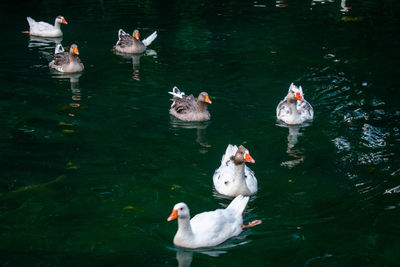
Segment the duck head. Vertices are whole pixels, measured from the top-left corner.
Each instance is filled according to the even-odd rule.
[[[211,104],[213,102],[210,99],[208,95],[209,94],[205,92],[201,92],[198,97],[198,101],[200,101]]]
[[[255,163],[255,161],[251,156],[248,150],[242,145],[240,145],[236,153],[233,157],[233,159],[234,163],[238,165],[244,163],[244,162]]]
[[[288,96],[288,100],[293,102],[297,100],[302,101],[304,101],[302,88],[301,86],[299,87],[295,86],[292,82],[289,88],[287,98]]]
[[[71,55],[79,55],[79,53],[78,46],[76,44],[72,44],[69,51]]]
[[[138,40],[139,40],[140,35],[138,30],[136,28],[133,33],[133,37]]]
[[[68,24],[64,17],[63,16],[59,16],[56,18],[56,22],[62,24]]]
[[[181,219],[190,218],[190,214],[188,206],[184,203],[182,202],[175,205],[170,215],[167,219],[167,221],[170,221],[179,218]]]

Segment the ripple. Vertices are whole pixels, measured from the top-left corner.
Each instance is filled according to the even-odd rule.
[[[332,141],[335,145],[339,152],[340,151],[350,151],[351,147],[351,146],[350,142],[344,137],[343,136],[333,139]]]
[[[389,135],[390,134],[386,132],[382,129],[368,124],[364,124],[362,128],[363,132],[362,133],[361,140],[361,144],[366,147],[371,148],[376,148],[385,147],[387,144],[385,140]]]
[[[390,189],[385,190],[384,194],[389,194],[400,193],[400,185],[397,186]]]

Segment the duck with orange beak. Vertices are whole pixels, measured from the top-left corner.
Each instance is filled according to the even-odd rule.
[[[170,100],[173,102],[169,111],[171,115],[183,121],[191,121],[193,122],[206,121],[210,120],[211,116],[208,110],[207,104],[211,104],[212,102],[209,97],[207,92],[201,92],[197,99],[192,95],[187,96],[184,92],[182,92],[175,86],[170,93],[174,97]]]
[[[26,17],[30,27],[30,29],[31,30],[23,32],[34,36],[45,37],[61,37],[63,34],[60,28],[61,24],[68,24],[64,17],[62,16],[57,16],[55,20],[54,25],[52,25],[46,22],[40,21],[36,21],[30,17]]]
[[[302,87],[297,87],[292,83],[289,88],[287,96],[279,103],[277,107],[276,112],[277,119],[282,121],[289,125],[293,125],[300,124],[308,120],[312,120],[314,115],[314,111],[312,107],[304,98]]]
[[[135,29],[132,36],[120,29],[118,32],[118,40],[116,44],[113,48],[116,52],[128,54],[139,54],[145,52],[147,47],[152,43],[157,36],[157,31],[153,32],[150,36],[145,39],[141,41],[139,31]]]
[[[238,146],[229,144],[222,158],[220,167],[215,172],[213,176],[213,182],[215,190],[220,194],[231,197],[235,197],[241,194],[247,196],[255,194],[258,190],[258,183],[254,173],[245,163],[255,163],[255,161],[250,154],[248,150],[242,145]]]
[[[61,44],[57,44],[55,51],[55,54],[53,60],[49,63],[49,67],[56,70],[60,72],[69,73],[79,72],[83,71],[84,67],[83,63],[81,61],[78,56],[79,54],[78,46],[76,44],[72,44],[70,47],[69,52],[64,51],[64,50]]]
[[[166,219],[169,221],[176,219],[178,220],[178,229],[173,240],[173,242],[176,246],[188,248],[196,248],[217,246],[227,240],[240,234],[244,228],[251,227],[260,224],[261,220],[256,220],[246,225],[243,225],[243,218],[242,216],[249,200],[248,196],[239,195],[224,209],[219,209],[198,214],[191,219],[190,218],[190,212],[188,206],[182,202],[175,205],[170,216]]]

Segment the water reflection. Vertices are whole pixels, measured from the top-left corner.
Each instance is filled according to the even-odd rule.
[[[348,7],[346,4],[346,0],[341,0],[341,9],[340,11],[344,13],[349,11],[351,8],[352,7]]]
[[[212,146],[207,142],[206,135],[206,128],[209,126],[210,122],[190,122],[182,121],[172,116],[170,116],[170,124],[174,127],[186,129],[196,129],[196,142],[202,146],[203,148],[204,149],[200,150],[201,153],[205,153],[207,152],[206,148],[208,148]]]
[[[239,235],[239,236],[229,240],[219,246],[207,248],[190,249],[178,247],[171,248],[176,251],[176,258],[178,262],[178,267],[187,267],[191,266],[195,253],[198,253],[212,257],[217,257],[223,254],[228,253],[229,249],[242,245],[249,243],[250,241],[247,240],[243,241],[246,237],[245,235]]]
[[[137,81],[140,81],[140,60],[142,56],[150,56],[154,58],[157,58],[157,53],[156,51],[151,49],[147,49],[144,53],[140,54],[131,54],[121,53],[117,51],[114,51],[115,54],[125,59],[132,60],[133,71],[132,78]]]
[[[79,78],[81,77],[82,73],[61,73],[54,71],[52,71],[52,78],[59,79],[69,79],[70,83],[70,89],[72,94],[71,99],[74,101],[69,104],[70,108],[70,112],[68,115],[72,117],[75,117],[75,112],[74,114],[73,110],[81,107],[80,100],[81,102],[81,91],[79,85]]]
[[[38,48],[43,57],[47,59],[45,60],[50,60],[53,56],[55,47],[62,42],[63,38],[62,37],[56,38],[46,38],[34,36],[30,36],[30,39],[28,45],[29,48]]]
[[[63,39],[62,37],[54,38],[48,38],[33,36],[31,34],[30,39],[28,46],[29,48],[38,47],[44,48],[45,47],[50,47],[54,49],[54,48],[56,45],[61,43]]]
[[[287,144],[287,148],[286,152],[292,159],[287,161],[283,161],[280,165],[286,167],[290,169],[303,162],[304,162],[305,157],[300,149],[294,149],[294,148],[298,142],[298,137],[302,135],[301,130],[301,128],[306,127],[310,124],[308,123],[304,123],[301,125],[288,125],[281,122],[278,122],[277,126],[288,128],[289,133],[288,134],[287,139],[288,143]]]

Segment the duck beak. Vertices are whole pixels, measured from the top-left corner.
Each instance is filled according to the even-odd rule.
[[[139,33],[137,33],[133,36],[138,40],[139,40]]]
[[[245,160],[246,162],[255,163],[255,161],[248,152],[247,154],[246,152],[245,156]]]
[[[296,93],[296,98],[297,100],[304,101],[304,100],[300,93]]]
[[[79,55],[79,53],[78,48],[74,48],[73,52],[74,54]]]
[[[178,211],[175,209],[173,209],[171,214],[168,218],[167,221],[170,221],[176,219],[178,216]]]
[[[62,21],[63,24],[68,24],[66,20],[63,18]]]
[[[207,103],[212,104],[212,102],[209,97],[210,96],[206,96],[205,101]]]

